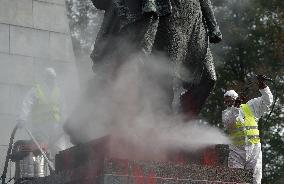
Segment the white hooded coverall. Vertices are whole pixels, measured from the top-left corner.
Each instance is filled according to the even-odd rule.
[[[59,137],[61,140],[61,135],[63,135],[63,131],[61,122],[64,117],[61,117],[60,122],[56,122],[52,121],[52,122],[44,120],[42,121],[35,122],[31,120],[31,118],[33,111],[33,107],[37,105],[40,101],[36,87],[33,87],[27,94],[24,99],[23,102],[22,108],[19,114],[18,120],[18,123],[22,123],[26,125],[23,126],[29,126],[33,135],[37,140],[38,141],[42,143],[47,143],[50,151],[52,155],[54,155],[63,148],[61,148],[61,143],[59,143]],[[64,111],[64,105],[61,93],[59,97],[58,95],[58,105],[60,105],[59,110],[60,108],[60,114],[61,116],[65,114]],[[47,99],[51,99],[51,94],[53,89],[48,89],[42,85],[41,89],[42,89]],[[42,116],[46,116],[46,114],[42,114]],[[55,88],[57,87],[52,87]]]
[[[260,184],[262,176],[262,158],[261,143],[251,144],[248,143],[244,145],[229,145],[230,153],[229,151],[228,166],[234,168],[253,169],[253,184]],[[268,86],[265,88],[259,90],[262,95],[261,97],[255,98],[248,101],[247,103],[255,117],[257,122],[264,113],[268,111],[273,101],[273,96]],[[244,122],[244,113],[241,108],[233,107],[229,107],[222,112],[222,120],[226,129],[227,129],[230,124],[235,124],[237,120]]]

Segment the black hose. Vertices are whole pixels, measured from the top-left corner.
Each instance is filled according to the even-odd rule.
[[[2,184],[5,184],[6,177],[8,168],[8,165],[11,153],[12,148],[15,135],[18,128],[18,125],[16,125],[13,130],[11,134],[10,139],[9,146],[7,151],[5,163],[3,172],[1,176]]]
[[[4,184],[7,184],[13,180],[14,179],[16,178],[14,177],[10,179]]]
[[[265,121],[265,123],[267,123],[269,119],[270,118],[272,113],[274,110],[277,99],[278,98],[277,93],[277,89],[275,81],[270,81],[273,83],[274,91],[274,96],[273,94],[274,97],[273,104],[272,104],[270,112],[267,117]]]
[[[262,126],[265,124],[267,124],[271,116],[273,111],[274,111],[275,105],[277,101],[278,96],[277,95],[277,89],[275,81],[271,81],[273,83],[274,91],[273,97],[274,95],[273,103],[271,107],[270,111],[267,117],[266,118],[266,119],[261,118],[259,121],[259,125],[262,130]],[[260,137],[262,141],[264,137],[264,133],[261,133],[260,136]],[[262,149],[261,147],[262,151],[263,149],[263,144],[261,144]]]

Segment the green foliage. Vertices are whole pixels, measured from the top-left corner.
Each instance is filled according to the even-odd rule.
[[[76,56],[85,55],[90,53],[90,51],[91,47],[95,40],[97,32],[98,32],[102,19],[103,12],[99,11],[92,5],[91,1],[68,0],[66,1],[68,12],[68,14],[70,29],[72,36],[72,40],[75,53]]]
[[[212,45],[216,67],[218,80],[214,89],[202,113],[202,117],[206,119],[214,126],[222,127],[221,118],[221,112],[224,108],[223,103],[223,94],[228,89],[233,88],[240,93],[246,93],[251,97],[255,97],[260,95],[255,85],[246,87],[246,78],[252,74],[264,74],[276,80],[274,85],[269,83],[274,95],[278,97],[274,110],[269,119],[267,114],[259,121],[263,147],[263,183],[267,184],[284,183],[284,141],[283,137],[284,131],[284,110],[283,106],[284,102],[284,97],[283,95],[284,87],[284,0],[211,0],[216,8],[216,14],[224,39],[220,44]],[[96,10],[92,5],[90,1],[67,0],[71,32],[76,55],[89,55],[91,47],[93,43],[101,21],[102,12]]]

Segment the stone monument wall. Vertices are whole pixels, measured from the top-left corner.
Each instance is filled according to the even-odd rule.
[[[22,100],[26,93],[38,79],[41,75],[43,68],[47,66],[55,68],[58,78],[59,87],[63,88],[63,94],[68,94],[66,90],[78,89],[77,71],[74,56],[66,10],[65,0],[0,0],[0,172],[2,173],[8,143],[11,132],[16,123],[16,118],[18,113],[21,108]],[[27,138],[26,133],[22,130],[17,133],[16,139],[22,139]],[[68,95],[66,95],[66,101],[70,102]],[[73,83],[68,84],[69,80]]]

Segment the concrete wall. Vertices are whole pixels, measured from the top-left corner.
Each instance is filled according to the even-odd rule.
[[[9,141],[10,134],[16,122],[16,117],[21,107],[22,101],[26,93],[40,76],[44,67],[49,66],[54,67],[57,71],[59,83],[62,87],[68,102],[73,103],[69,99],[67,90],[70,94],[70,90],[78,90],[77,73],[67,17],[65,4],[65,0],[0,0],[0,172],[2,173],[4,159]],[[27,138],[25,131],[19,131],[16,139]]]

